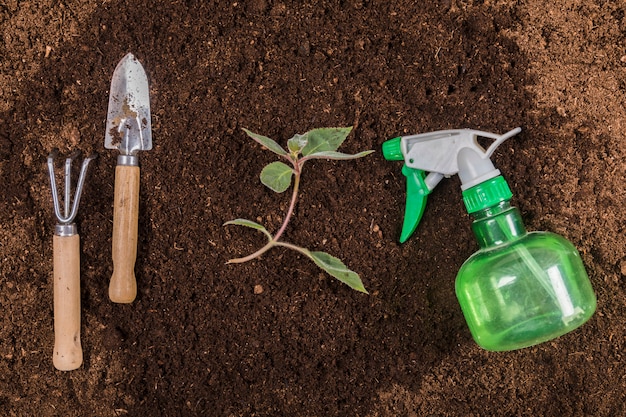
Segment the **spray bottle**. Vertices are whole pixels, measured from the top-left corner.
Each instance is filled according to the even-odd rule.
[[[405,214],[400,241],[405,242],[415,230],[422,216],[428,195],[443,178],[458,174],[461,180],[465,207],[474,220],[472,229],[480,247],[462,266],[456,278],[456,294],[467,323],[475,341],[486,350],[501,351],[520,349],[556,338],[582,325],[593,315],[596,307],[596,298],[578,251],[569,241],[559,235],[548,232],[527,232],[518,209],[510,205],[512,194],[507,183],[490,159],[496,148],[507,139],[519,133],[521,129],[517,128],[503,135],[466,129],[447,130],[390,139],[383,144],[383,155],[388,160],[404,160],[402,172],[407,178],[407,189]],[[478,143],[478,136],[495,140],[486,150]]]

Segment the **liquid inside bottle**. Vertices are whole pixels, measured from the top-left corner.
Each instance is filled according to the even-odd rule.
[[[579,254],[575,247],[563,237],[549,232],[526,232],[519,212],[508,200],[474,213],[475,221],[471,226],[481,248],[465,262],[458,273],[456,283],[456,294],[473,337],[478,344],[486,350],[503,351],[523,348],[556,338],[582,325],[593,315],[596,307],[596,298]]]

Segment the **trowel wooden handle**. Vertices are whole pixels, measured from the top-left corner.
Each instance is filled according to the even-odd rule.
[[[53,357],[53,364],[58,370],[65,371],[75,370],[82,365],[83,357],[80,336],[80,323],[81,319],[80,302],[80,235],[64,236],[53,235],[53,275],[54,283],[53,287],[54,311],[54,329],[55,339]]]
[[[112,243],[113,273],[109,288],[109,296],[112,301],[118,303],[131,303],[136,298],[137,287],[134,269],[137,252],[139,193],[140,170],[138,166],[117,165],[115,176],[113,232]]]

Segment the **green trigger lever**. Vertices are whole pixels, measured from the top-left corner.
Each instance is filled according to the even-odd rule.
[[[426,169],[412,168],[407,164],[412,164],[416,161],[411,157],[405,157],[403,147],[406,147],[402,137],[396,137],[383,143],[382,148],[385,159],[392,161],[404,160],[404,164],[402,168],[402,173],[406,178],[406,197],[405,212],[400,239],[401,243],[405,242],[415,231],[423,215],[427,200],[427,197],[445,175],[438,172],[431,172]],[[429,171],[428,175],[425,174]]]
[[[410,168],[405,164],[402,169],[402,174],[407,178],[407,186],[405,212],[400,239],[401,243],[405,242],[413,233],[417,227],[422,217],[426,204],[428,195],[431,191],[425,181],[425,172],[421,170]]]

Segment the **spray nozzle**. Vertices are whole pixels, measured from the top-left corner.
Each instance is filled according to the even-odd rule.
[[[404,220],[400,242],[406,241],[415,230],[422,216],[428,195],[443,178],[458,174],[461,180],[464,191],[500,175],[500,171],[495,168],[489,158],[501,143],[520,132],[522,128],[516,128],[502,135],[468,129],[446,130],[394,138],[385,142],[382,147],[384,157],[388,160],[404,160],[402,172],[407,178],[407,196]],[[479,137],[494,139],[493,143],[485,150],[478,141]]]

